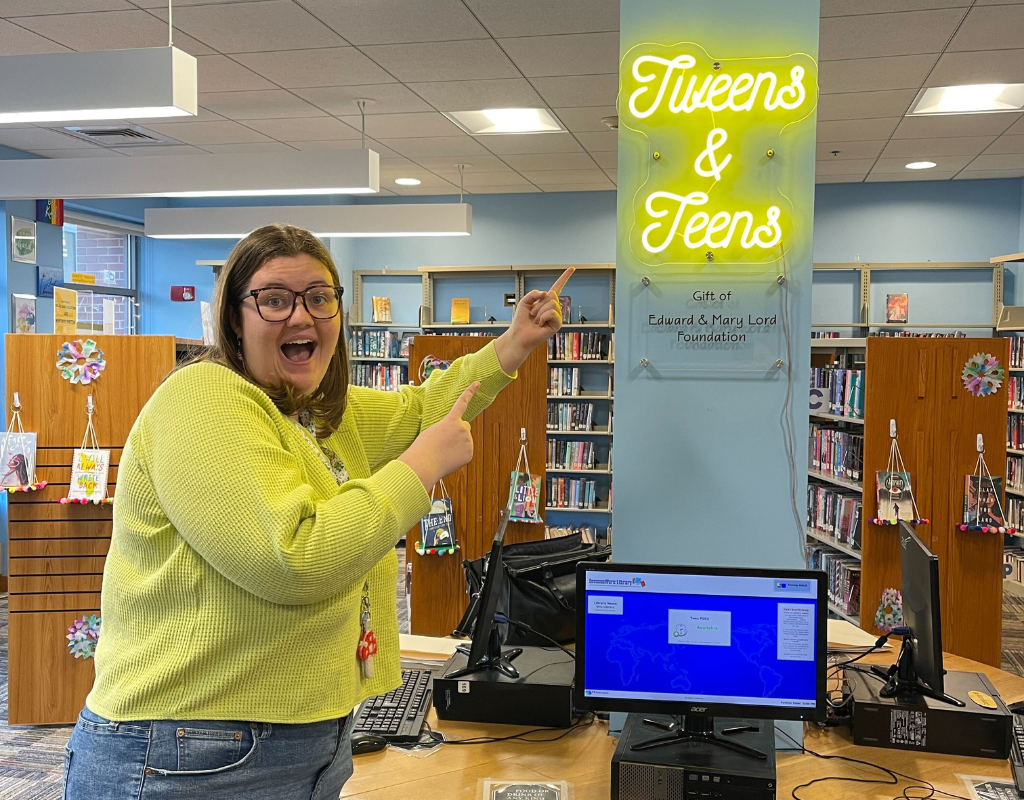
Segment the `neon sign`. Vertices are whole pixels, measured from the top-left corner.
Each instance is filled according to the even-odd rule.
[[[796,140],[814,136],[813,117],[817,93],[817,70],[814,59],[804,53],[775,58],[712,59],[698,44],[682,43],[670,46],[645,44],[632,48],[622,60],[621,96],[625,101],[619,124],[640,136],[621,135],[620,146],[647,164],[646,176],[633,198],[633,225],[629,234],[631,249],[642,263],[650,265],[714,265],[725,270],[746,264],[760,271],[779,258],[797,226],[809,225],[808,211],[798,212],[788,198],[796,177],[789,173]]]

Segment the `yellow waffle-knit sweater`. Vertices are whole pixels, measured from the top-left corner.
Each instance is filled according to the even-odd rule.
[[[471,381],[482,382],[465,418],[479,414],[512,378],[503,373],[492,344],[431,375],[421,386],[386,392],[351,386],[341,428],[324,442],[343,461],[351,479],[339,487],[306,432],[279,411],[265,393],[226,367],[202,362],[173,374],[151,397],[132,428],[120,462],[111,545],[105,567],[102,594],[102,629],[95,659],[96,681],[86,703],[93,712],[117,721],[148,719],[224,719],[287,723],[309,722],[345,716],[362,700],[400,685],[395,543],[429,510],[429,496],[411,468],[396,459],[423,429],[442,418]],[[368,578],[372,620],[379,644],[372,679],[362,680],[356,652],[363,581]]]

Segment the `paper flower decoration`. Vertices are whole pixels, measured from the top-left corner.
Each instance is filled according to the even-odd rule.
[[[993,355],[986,353],[977,353],[968,360],[962,371],[962,379],[965,386],[972,395],[979,397],[991,395],[998,391],[1003,381],[1005,374],[1004,369]]]
[[[63,343],[57,355],[56,368],[60,371],[63,378],[74,384],[81,383],[85,386],[97,379],[106,365],[102,351],[97,348],[95,341],[88,339],[84,341],[78,340]]]
[[[880,630],[888,632],[897,627],[902,627],[904,623],[902,611],[902,600],[900,591],[890,588],[883,591],[880,603],[874,619],[875,626]]]
[[[441,359],[431,355],[428,355],[421,361],[418,372],[419,379],[421,384],[428,378],[433,371],[438,369],[445,370],[450,366],[450,362]]]
[[[101,624],[101,618],[93,614],[77,620],[67,628],[69,632],[67,636],[69,652],[76,658],[87,659],[94,657],[96,645],[98,641]]]

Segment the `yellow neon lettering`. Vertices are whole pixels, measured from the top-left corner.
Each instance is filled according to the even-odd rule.
[[[723,74],[715,78],[705,96],[705,103],[710,110],[717,112],[723,111],[728,105],[728,97],[720,104],[716,105],[715,98],[719,95],[726,93],[729,89],[733,81],[732,77],[727,74]]]
[[[745,92],[749,92],[754,83],[754,77],[749,73],[743,73],[737,77],[730,88],[727,104],[730,109],[736,111],[744,110],[743,104],[737,105],[735,100]]]
[[[705,236],[705,241],[709,247],[727,247],[731,236],[731,232],[722,240],[717,241],[712,238],[714,234],[729,227],[732,215],[728,212],[722,211],[713,215],[707,225]]]
[[[765,224],[753,228],[753,213],[745,210],[733,213],[726,211],[716,212],[713,216],[704,211],[698,211],[689,218],[683,228],[682,238],[687,248],[696,249],[705,247],[718,248],[728,248],[742,219],[744,226],[740,242],[742,249],[760,248],[769,249],[777,245],[781,238],[781,229],[779,224],[780,210],[776,205],[767,208]],[[669,200],[678,204],[664,239],[658,244],[652,244],[650,236],[664,227],[665,222],[655,221],[644,229],[641,239],[644,249],[653,254],[662,252],[669,246],[676,235],[688,205],[699,206],[708,203],[708,194],[701,192],[692,192],[685,196],[663,191],[653,192],[646,200],[647,213],[657,221],[669,216],[670,209],[655,210],[654,203],[660,200]],[[715,240],[714,235],[727,230],[726,234]]]
[[[655,56],[642,56],[633,63],[633,75],[636,80],[642,83],[649,83],[657,77],[656,72],[645,73],[641,71],[644,65],[648,63],[661,65],[665,67],[665,71],[656,95],[649,108],[645,111],[639,111],[635,102],[651,89],[647,86],[643,86],[634,91],[629,100],[629,107],[632,114],[636,117],[641,119],[649,116],[655,112],[660,105],[673,72],[677,68],[684,70],[696,65],[696,60],[692,55],[684,54],[670,60]]]
[[[794,65],[790,72],[791,82],[789,86],[781,87],[776,94],[774,101],[769,105],[766,98],[765,109],[772,110],[780,106],[788,110],[794,109],[800,106],[805,98],[806,93],[802,81],[805,71],[801,65]],[[788,100],[785,98],[793,98]]]
[[[739,211],[734,214],[731,223],[729,233],[726,239],[726,246],[730,243],[735,232],[738,223],[741,218],[745,220],[745,226],[740,241],[742,249],[748,249],[753,245],[753,241],[749,238],[753,225],[753,216],[751,212],[747,211]]]
[[[781,230],[778,224],[780,213],[780,209],[776,206],[770,206],[767,212],[767,221],[766,225],[758,226],[754,232],[754,241],[756,245],[762,248],[767,249],[775,246],[781,238]],[[771,234],[772,238],[766,241],[761,238],[762,232]]]
[[[709,221],[709,215],[705,212],[701,211],[693,215],[686,224],[684,231],[683,238],[686,245],[692,249],[701,247],[703,237],[694,242],[691,237],[705,228]]]
[[[701,192],[692,192],[684,196],[669,192],[660,191],[652,193],[647,199],[646,204],[647,213],[657,221],[668,215],[668,209],[658,211],[654,210],[654,202],[661,199],[671,200],[679,204],[670,227],[661,245],[652,245],[649,240],[650,235],[662,227],[663,222],[654,222],[645,228],[641,238],[644,248],[651,253],[660,253],[668,247],[675,235],[687,204],[704,205],[708,199],[708,194]]]
[[[714,153],[727,141],[728,133],[723,128],[714,128],[708,134],[706,141],[706,147],[698,156],[694,164],[694,170],[703,177],[713,177],[717,180],[721,180],[721,170],[725,168],[733,157],[730,153],[719,163]],[[709,168],[705,169],[701,165],[706,159]]]
[[[768,108],[769,100],[775,91],[777,83],[776,75],[772,72],[762,72],[757,75],[750,97],[747,102],[742,106],[742,110],[750,110],[758,95],[763,83],[768,83],[768,88],[765,94],[765,107]]]

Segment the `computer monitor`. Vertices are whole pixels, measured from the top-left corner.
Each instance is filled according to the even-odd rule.
[[[887,669],[872,667],[874,673],[886,679],[887,683],[879,692],[882,697],[894,697],[907,694],[923,695],[964,707],[964,702],[945,694],[941,628],[939,566],[938,560],[907,522],[900,520],[899,525],[901,564],[901,592],[904,623],[903,644],[896,664]]]
[[[458,648],[468,655],[467,666],[444,677],[453,678],[488,669],[497,671],[511,678],[518,678],[519,674],[511,662],[523,652],[521,648],[513,648],[503,651],[500,639],[500,633],[494,622],[503,574],[502,557],[503,544],[511,510],[505,508],[499,514],[499,522],[487,561],[479,597],[472,599],[470,603],[475,603],[475,616],[471,644],[468,649]]]
[[[827,577],[820,571],[581,563],[577,569],[577,626],[575,704],[579,709],[660,714],[686,717],[678,729],[632,748],[647,749],[688,741],[701,741],[764,758],[763,754],[714,735],[714,717],[804,720],[824,720],[826,712]]]

